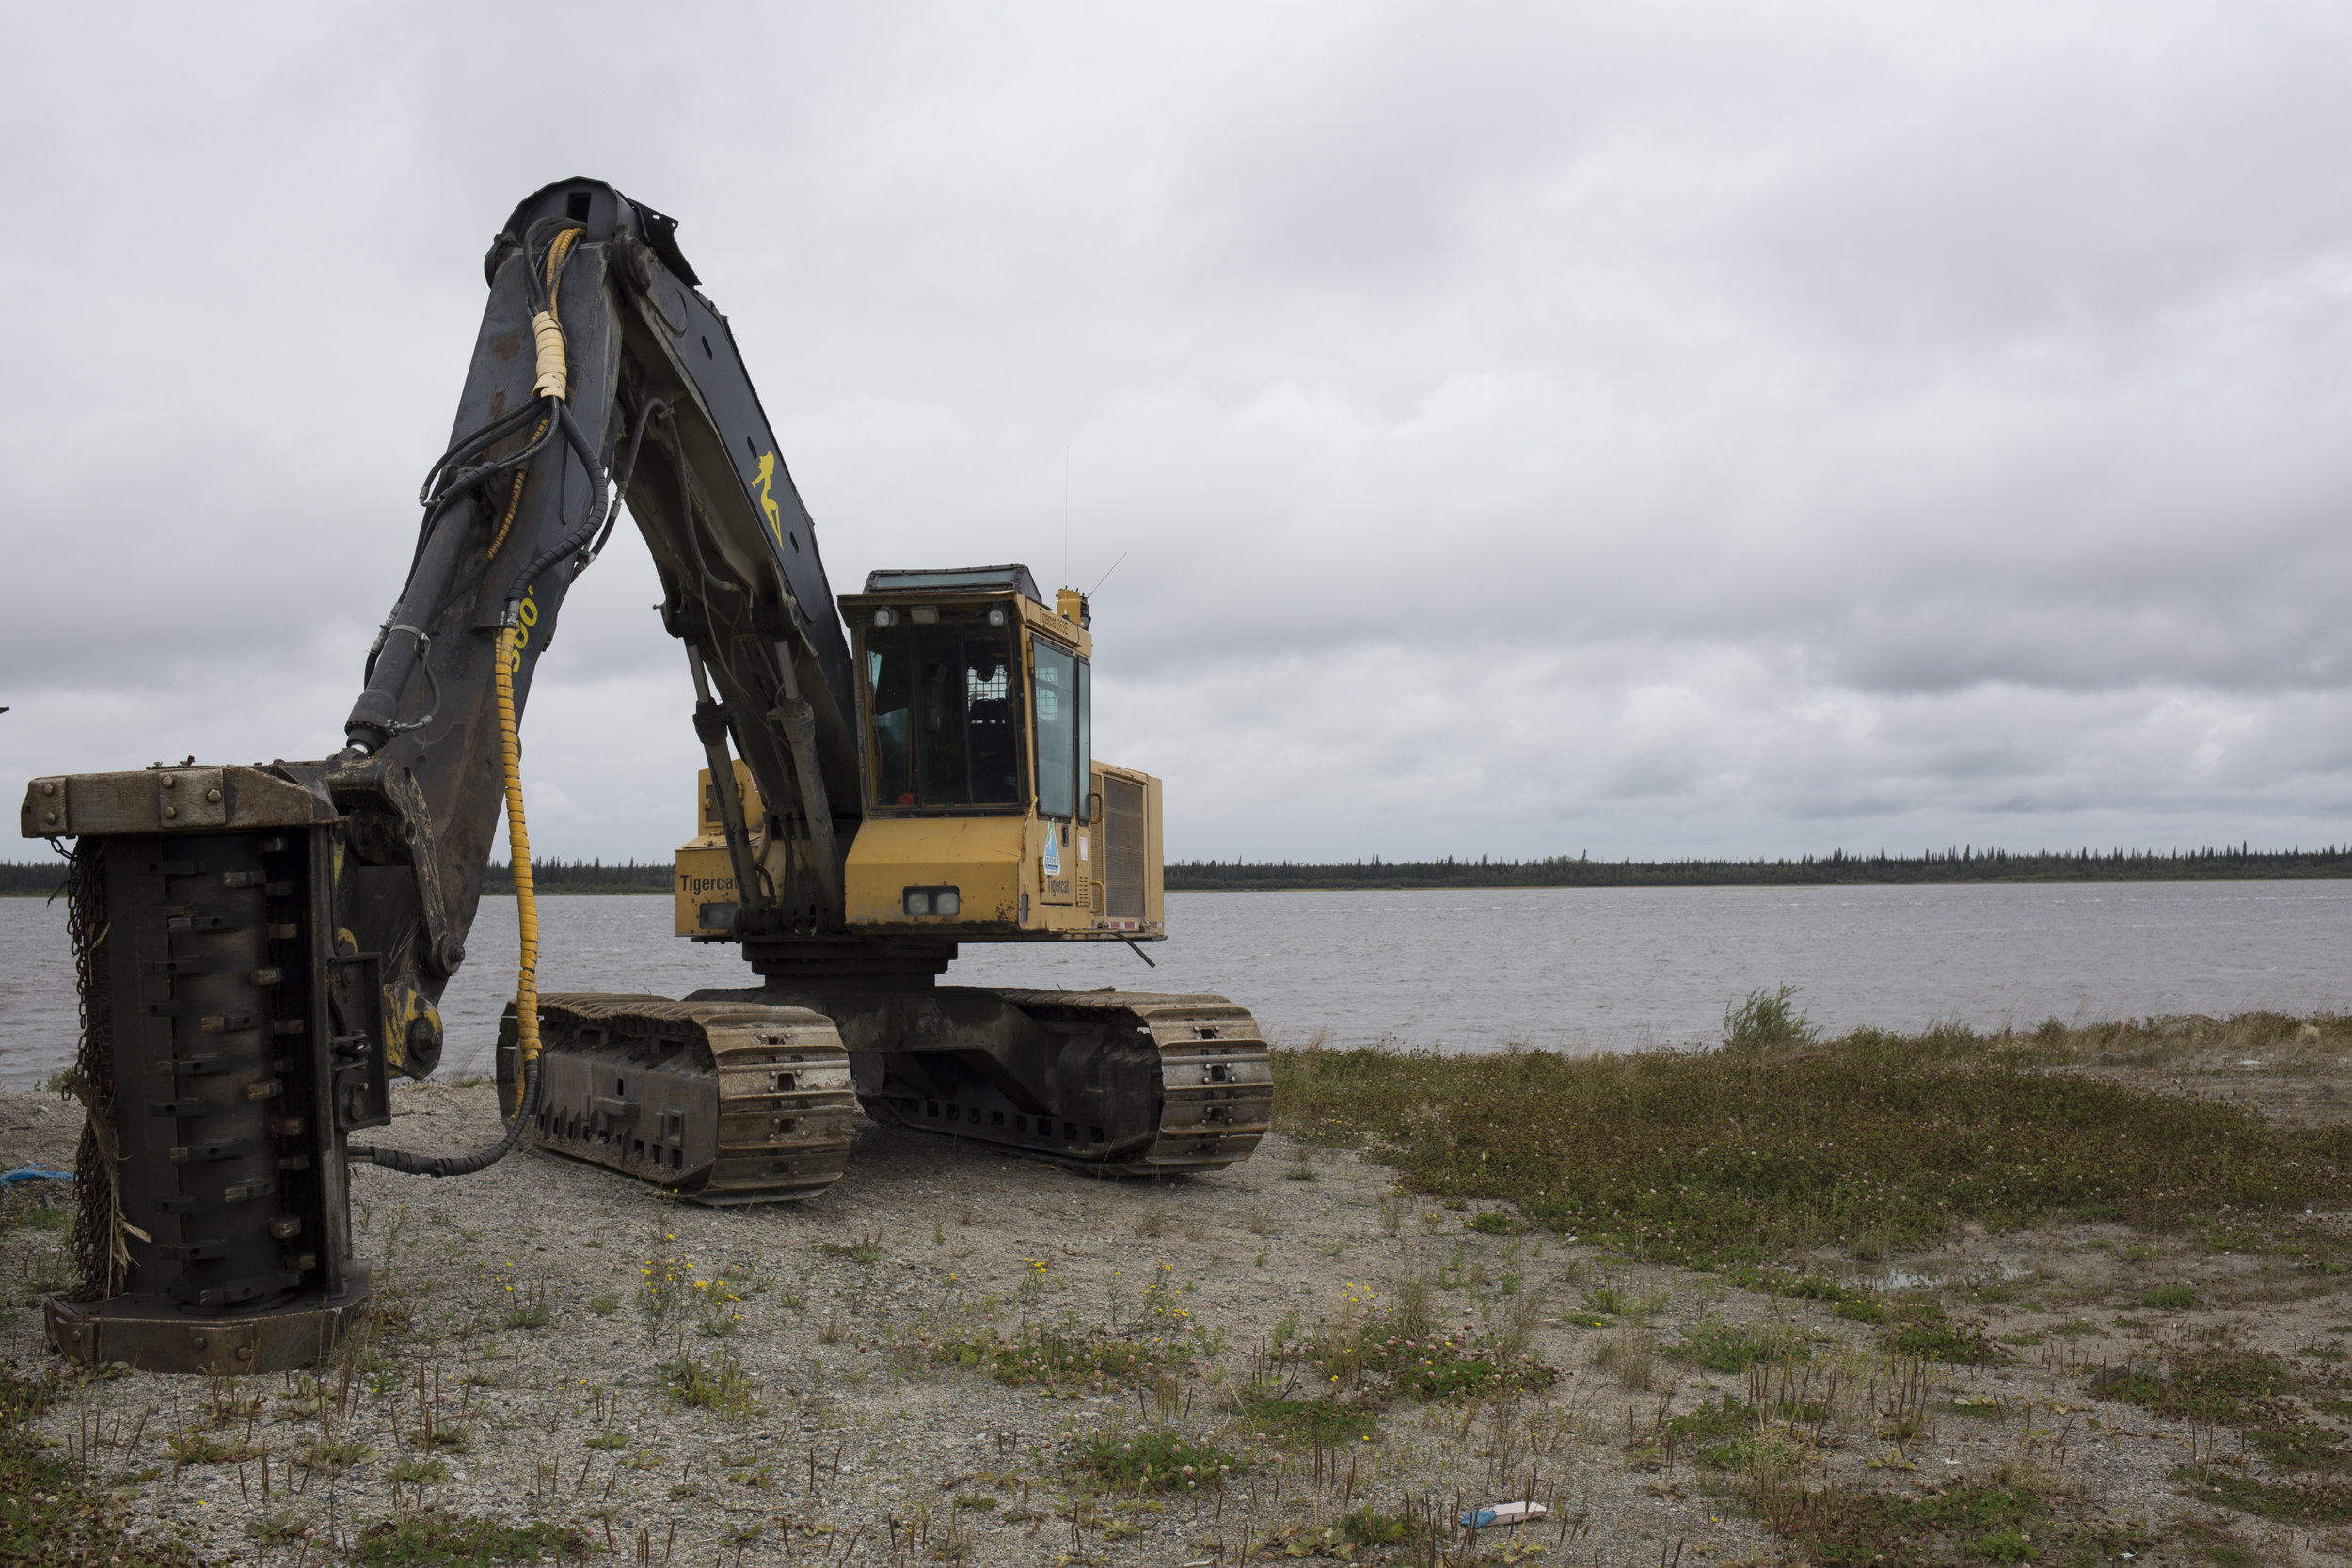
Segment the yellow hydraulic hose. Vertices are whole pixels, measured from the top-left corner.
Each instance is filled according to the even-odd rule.
[[[513,673],[519,664],[518,628],[512,624],[502,628],[494,668],[512,872],[516,900],[519,939],[516,1000],[519,1085],[540,1054],[535,976],[538,953],[538,928],[519,762],[519,744],[513,691]],[[585,230],[569,228],[557,235],[545,261],[548,309],[533,323],[538,343],[540,379],[535,391],[560,399],[567,394],[563,341],[556,315],[556,293],[568,251]],[[495,553],[512,521],[520,492],[520,474],[491,552]]]
[[[495,1164],[516,1146],[535,1112],[541,1048],[536,984],[538,931],[519,765],[519,748],[512,676],[519,664],[518,626],[511,623],[501,629],[493,662],[512,867],[517,904],[519,945],[516,1005],[518,1058],[516,1066],[517,1102],[501,1139],[490,1148],[467,1155],[434,1155],[354,1145],[348,1150],[350,1159],[409,1174],[444,1177],[470,1175]]]
[[[518,1051],[516,1085],[522,1084],[524,1071],[536,1063],[540,1052],[535,975],[538,954],[538,927],[519,761],[519,746],[512,677],[519,663],[516,626],[502,628],[495,660],[496,694],[513,879],[516,893],[519,937],[519,953],[516,998]]]
[[[502,1139],[492,1148],[465,1156],[437,1156],[353,1145],[348,1157],[410,1174],[444,1177],[472,1174],[495,1163],[516,1145],[536,1107],[541,1046],[536,983],[538,927],[519,762],[519,743],[514,692],[522,628],[511,616],[501,629],[494,657],[494,675],[512,873],[516,899],[519,948],[516,997],[517,1103]],[[538,355],[536,394],[553,400],[543,416],[533,442],[562,412],[557,405],[568,393],[563,341],[554,306],[564,261],[583,230],[574,228],[558,234],[546,261],[548,309],[533,318]],[[519,471],[514,479],[503,515],[485,556],[495,558],[515,519],[526,480]]]

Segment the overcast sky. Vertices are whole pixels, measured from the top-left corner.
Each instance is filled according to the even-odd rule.
[[[330,752],[414,536],[418,479],[445,440],[484,299],[480,256],[516,199],[555,178],[593,174],[665,211],[743,348],[842,593],[874,567],[1026,561],[1043,582],[1105,583],[1097,600],[1097,754],[1167,778],[1169,857],[1671,856],[1983,846],[2312,844],[2352,837],[2352,11],[2285,5],[1504,5],[440,7],[13,7],[0,146],[10,209],[0,309],[0,776]],[[625,537],[574,591],[525,725],[534,843],[544,854],[661,857],[691,830],[691,692],[642,547]]]

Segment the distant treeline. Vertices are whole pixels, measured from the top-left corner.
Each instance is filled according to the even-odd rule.
[[[675,886],[673,863],[668,861],[647,863],[631,861],[607,863],[597,860],[567,862],[556,857],[543,862],[535,858],[531,863],[534,891],[541,894],[669,894]],[[485,895],[512,895],[514,889],[510,865],[495,862],[487,868],[484,889]]]
[[[32,895],[46,896],[59,888],[65,878],[65,866],[63,862],[47,861],[32,863],[0,863],[0,895]]]
[[[1449,859],[1434,862],[1363,862],[1330,863],[1188,862],[1166,866],[1166,886],[1170,891],[1973,883],[2352,879],[2352,847],[2256,853],[2246,847],[2162,852],[2128,850],[2021,853],[1965,846],[1915,856],[1850,854],[1842,850],[1790,860],[1610,862],[1563,856],[1524,861]]]
[[[654,863],[549,860],[532,862],[535,890],[549,894],[668,894],[675,886],[671,862]],[[64,873],[62,862],[0,863],[0,895],[47,895],[62,883]],[[513,890],[511,868],[503,863],[494,863],[487,868],[484,891],[488,895],[512,895]]]

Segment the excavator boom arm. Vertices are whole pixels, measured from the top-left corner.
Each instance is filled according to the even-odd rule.
[[[727,794],[745,929],[827,929],[841,921],[841,846],[855,832],[860,798],[850,660],[815,533],[724,317],[700,293],[669,219],[598,182],[573,179],[546,188],[519,205],[485,261],[491,289],[447,452],[421,495],[426,509],[410,574],[381,631],[327,786],[351,821],[350,928],[361,950],[381,953],[402,1070],[429,1071],[438,1053],[438,993],[463,957],[501,812],[494,664],[501,627],[514,625],[514,704],[522,708],[573,580],[588,565],[623,500],[645,538],[664,588],[663,624],[685,646],[697,698],[695,728]],[[800,847],[786,887],[754,868],[724,750],[730,741],[755,778],[771,830]]]

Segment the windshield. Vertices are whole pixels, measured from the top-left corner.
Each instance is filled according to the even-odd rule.
[[[887,807],[1020,803],[1019,754],[1009,631],[975,623],[937,623],[869,629],[866,657],[871,733],[873,803]]]

